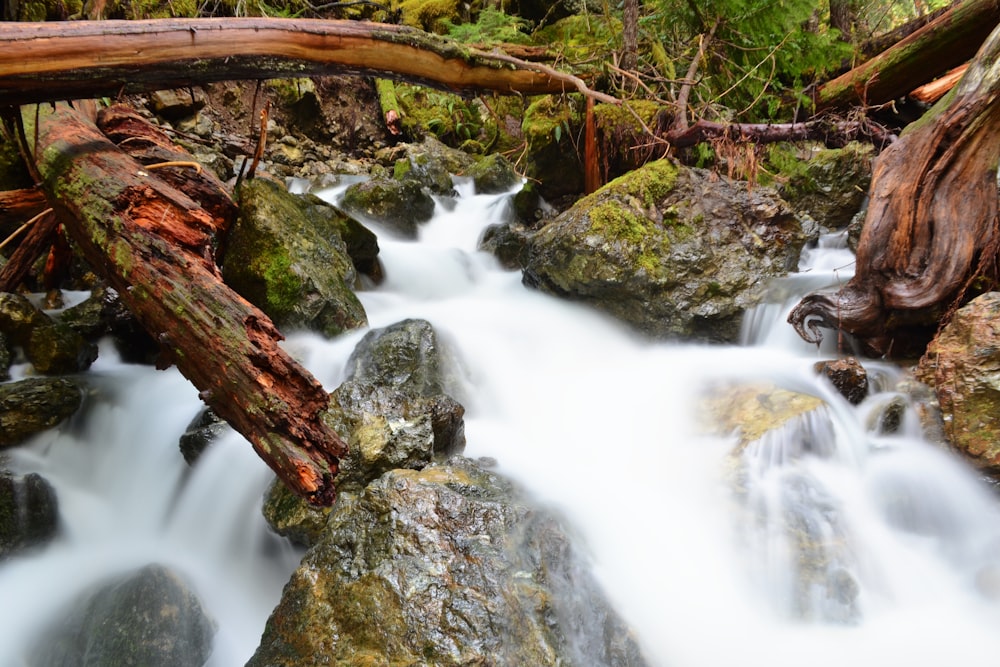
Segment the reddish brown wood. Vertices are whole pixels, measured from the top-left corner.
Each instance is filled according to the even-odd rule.
[[[236,218],[237,208],[229,188],[212,172],[193,162],[191,154],[176,145],[167,134],[141,116],[131,107],[124,105],[115,105],[97,112],[97,125],[104,135],[130,156],[155,172],[156,177],[181,190],[198,204],[214,218],[213,226],[224,233]]]
[[[329,505],[335,498],[334,477],[348,447],[321,419],[329,400],[322,386],[278,345],[283,336],[263,313],[225,285],[211,255],[212,238],[219,229],[217,221],[189,197],[122,152],[93,126],[67,107],[61,107],[40,122],[38,156],[47,196],[91,265],[109,281],[144,328],[159,342],[164,361],[174,363],[199,391],[203,400],[250,441],[256,451],[291,489],[314,504]]]
[[[912,90],[971,58],[1000,21],[1000,0],[967,0],[952,7],[890,48],[852,70],[820,86],[816,96],[816,110],[820,111],[862,105],[880,105],[904,96]]]
[[[28,274],[34,262],[46,252],[52,243],[52,238],[58,226],[58,217],[50,211],[37,219],[27,231],[25,236],[20,242],[4,266],[0,268],[0,292],[14,292]]]
[[[4,229],[9,226],[15,229],[22,223],[30,219],[48,207],[44,192],[38,188],[25,188],[16,190],[0,191],[0,229]]]
[[[219,81],[340,74],[388,75],[448,90],[514,92],[534,94],[576,91],[614,104],[615,98],[590,90],[581,79],[541,64],[525,62],[499,52],[483,53],[405,26],[353,21],[257,18],[229,18],[221,19],[167,19],[136,21],[77,21],[30,23],[0,22],[0,99],[5,105],[106,96],[196,85]]]
[[[1000,144],[1000,106],[994,101],[1000,92],[1000,68],[995,67],[1000,51],[1000,28],[993,32],[955,90],[948,106],[935,107],[931,115],[910,129],[876,159],[870,201],[858,247],[855,276],[841,290],[810,294],[792,311],[789,320],[804,339],[819,342],[826,327],[852,334],[868,354],[902,356],[921,353],[935,330],[964,301],[980,291],[996,288],[1000,274],[1000,223],[998,219],[997,148]]]
[[[909,97],[926,104],[933,104],[954,87],[964,74],[968,66],[966,63],[951,70],[939,78],[914,90],[909,93]]]

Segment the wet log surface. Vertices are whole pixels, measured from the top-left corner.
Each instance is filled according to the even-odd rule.
[[[920,354],[935,331],[966,299],[997,286],[1000,225],[998,218],[997,158],[1000,141],[1000,105],[994,101],[1000,89],[1000,28],[989,37],[951,96],[883,152],[875,163],[870,202],[858,247],[855,276],[839,291],[814,293],[804,298],[788,318],[804,339],[818,343],[826,327],[851,334],[869,355],[903,357]]]
[[[117,148],[93,124],[72,109],[62,106],[39,122],[37,158],[47,198],[94,269],[102,273],[146,330],[159,342],[164,360],[173,364],[199,389],[202,400],[250,441],[257,452],[292,490],[316,504],[329,505],[335,497],[333,479],[348,447],[321,419],[329,398],[321,385],[277,344],[283,337],[263,313],[225,285],[213,259],[212,246],[223,222],[213,217],[201,205]]]

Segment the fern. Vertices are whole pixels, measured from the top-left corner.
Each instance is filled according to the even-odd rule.
[[[489,44],[506,43],[528,43],[530,39],[527,33],[531,26],[527,20],[507,14],[500,10],[493,8],[487,7],[482,9],[475,23],[466,23],[457,25],[447,22],[448,35],[458,41],[465,43]]]

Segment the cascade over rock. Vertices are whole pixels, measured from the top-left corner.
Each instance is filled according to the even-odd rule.
[[[59,523],[58,500],[54,489],[44,478],[34,472],[20,477],[0,469],[0,561],[7,557],[31,548],[40,546],[50,541],[57,534]]]
[[[769,281],[794,269],[806,239],[800,220],[770,188],[753,188],[703,170],[680,166],[669,160],[659,160],[619,178],[574,204],[531,237],[523,280],[526,284],[575,301],[584,302],[612,315],[654,338],[686,338],[715,342],[736,342],[743,313],[759,301]]]
[[[510,483],[458,456],[443,464],[434,463],[421,471],[393,469],[358,494],[342,494],[333,509],[321,540],[309,550],[287,585],[248,667],[303,667],[315,665],[433,665],[451,667],[480,664],[517,665],[577,665],[633,667],[646,664],[627,629],[611,609],[565,533],[551,516],[529,507]]]
[[[141,665],[145,667],[177,667],[181,665],[202,665],[211,653],[215,625],[203,609],[201,603],[185,582],[168,568],[154,564],[105,584],[82,596],[59,624],[52,628],[40,643],[31,664],[41,667],[85,667],[89,665]]]

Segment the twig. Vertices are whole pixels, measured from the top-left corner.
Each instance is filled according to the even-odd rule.
[[[30,227],[45,215],[53,212],[53,208],[46,208],[45,210],[39,213],[24,223],[7,237],[7,238],[0,243],[0,250],[15,238]]]

